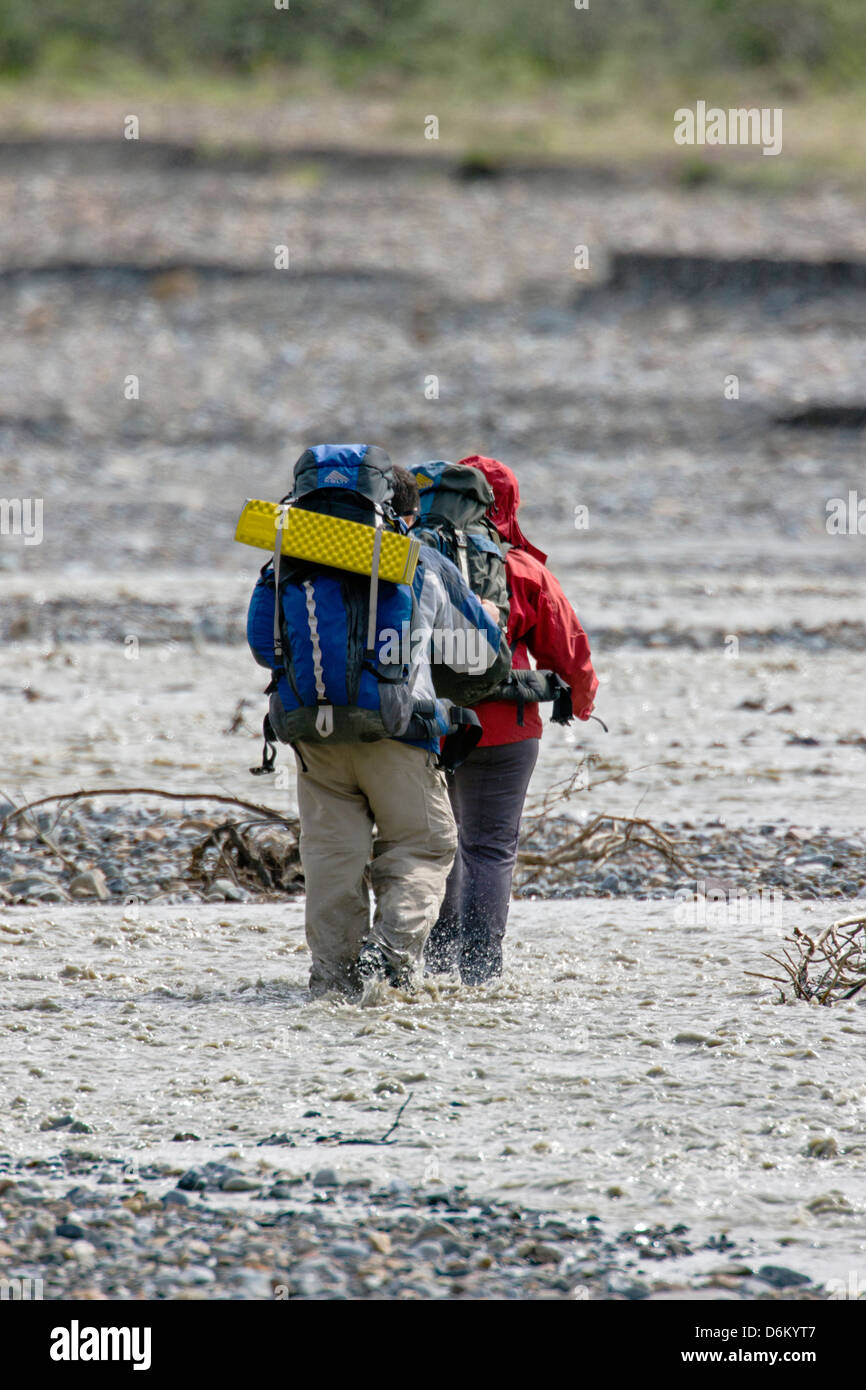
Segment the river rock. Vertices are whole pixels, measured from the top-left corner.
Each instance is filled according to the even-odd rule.
[[[89,898],[94,897],[102,901],[110,899],[110,894],[105,877],[100,869],[92,869],[76,875],[69,884],[69,891],[72,897],[79,898]]]
[[[353,1261],[367,1258],[369,1254],[367,1247],[352,1241],[340,1240],[331,1244],[329,1252],[334,1258]]]
[[[189,1205],[190,1200],[186,1192],[176,1188],[169,1191],[163,1195],[162,1200],[163,1205],[167,1206],[171,1205],[184,1206]]]
[[[649,1286],[625,1273],[618,1271],[614,1271],[607,1276],[607,1287],[610,1294],[630,1300],[639,1300],[648,1297],[650,1293]]]
[[[805,1275],[786,1267],[765,1265],[759,1268],[756,1273],[755,1278],[775,1288],[781,1289],[810,1284],[812,1279]]]
[[[247,901],[250,895],[231,881],[230,879],[216,879],[205,896],[205,901],[217,901],[221,900],[239,902]]]
[[[259,1190],[262,1182],[239,1173],[228,1176],[221,1184],[221,1190],[225,1192],[250,1192]]]
[[[177,1189],[183,1192],[194,1191],[205,1191],[208,1185],[207,1179],[202,1172],[196,1169],[190,1169],[185,1172],[178,1181],[177,1185]]]
[[[84,1228],[75,1223],[67,1221],[63,1221],[58,1223],[55,1229],[55,1234],[60,1238],[70,1240],[80,1240],[85,1238],[86,1233]]]
[[[816,1136],[809,1140],[804,1150],[804,1156],[819,1159],[829,1159],[838,1156],[838,1144],[832,1135]]]
[[[340,1184],[340,1178],[334,1168],[322,1168],[315,1173],[312,1180],[315,1188],[337,1188]]]

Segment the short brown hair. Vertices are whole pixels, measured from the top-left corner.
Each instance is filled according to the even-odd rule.
[[[417,513],[420,501],[420,495],[418,485],[413,475],[407,470],[398,465],[393,465],[394,488],[391,505],[396,514],[402,517]]]

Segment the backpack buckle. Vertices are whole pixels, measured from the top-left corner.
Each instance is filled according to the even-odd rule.
[[[334,725],[334,713],[332,704],[320,704],[318,710],[315,725],[316,730],[320,737],[325,738],[329,736],[333,733]]]
[[[248,769],[252,775],[268,775],[274,773],[274,766],[277,750],[274,741],[274,735],[270,720],[269,714],[265,714],[262,729],[264,741],[262,753],[262,762],[260,766]]]

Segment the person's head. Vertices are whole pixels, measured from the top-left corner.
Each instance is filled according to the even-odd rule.
[[[520,503],[520,495],[517,477],[509,467],[498,460],[477,454],[463,457],[459,464],[475,468],[482,473],[493,490],[494,502],[488,509],[487,516],[501,537],[513,547],[525,550],[544,564],[548,557],[529,542],[522,532],[517,516]]]
[[[413,475],[407,470],[397,465],[393,465],[394,492],[391,501],[391,505],[395,513],[402,518],[406,525],[411,527],[416,519],[418,514],[420,503],[420,497],[418,485]]]

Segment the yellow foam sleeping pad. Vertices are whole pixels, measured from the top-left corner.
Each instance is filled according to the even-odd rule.
[[[252,499],[246,501],[235,532],[235,540],[271,552],[275,550],[278,525],[282,522],[281,554],[365,575],[371,575],[376,528],[361,523],[308,511],[296,506],[282,507],[274,502]],[[379,578],[396,583],[411,584],[417,565],[421,542],[414,538],[384,529],[381,539]]]

